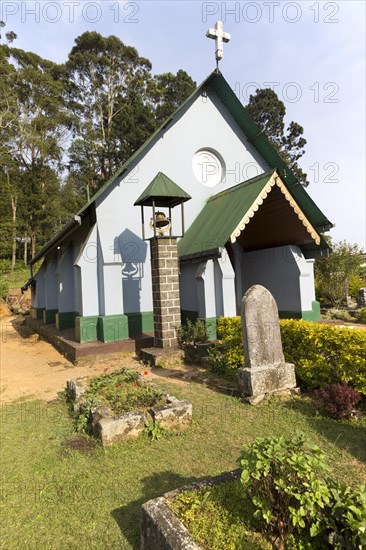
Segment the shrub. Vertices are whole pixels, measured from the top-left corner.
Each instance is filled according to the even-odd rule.
[[[303,434],[293,438],[258,438],[254,443],[245,446],[239,459],[239,463],[243,468],[241,480],[245,489],[256,508],[254,515],[258,520],[263,531],[270,535],[278,537],[283,546],[287,536],[294,534],[299,535],[302,530],[310,536],[316,530],[320,532],[322,526],[320,517],[322,509],[330,503],[331,495],[330,490],[325,482],[324,475],[328,470],[324,461],[324,455],[319,448],[306,442]]]
[[[203,343],[208,341],[207,329],[206,325],[204,321],[199,319],[194,323],[188,319],[186,324],[183,324],[178,327],[177,332],[178,344],[180,348],[185,349],[190,346],[194,346],[198,343]]]
[[[12,267],[11,260],[5,259],[0,259],[0,275],[9,273],[12,271]]]
[[[349,312],[347,310],[331,309],[327,312],[326,318],[333,320],[335,319],[337,320],[350,321],[353,319]]]
[[[362,323],[366,324],[366,307],[365,307],[358,310],[355,315],[356,315],[356,319]]]
[[[366,287],[366,280],[361,277],[357,275],[353,275],[350,279],[349,284],[349,295],[354,299],[356,299],[359,291],[361,288]]]
[[[330,384],[343,382],[350,385],[357,391],[366,394],[366,331],[349,328],[342,328],[305,321],[287,320],[281,320],[281,333],[284,353],[286,361],[294,364],[297,380],[301,386],[307,389],[315,389]]]
[[[345,384],[341,383],[339,384],[328,384],[323,389],[315,390],[314,395],[315,401],[319,403],[329,414],[335,418],[351,418],[355,405],[360,401],[361,397],[360,393],[355,391],[350,387]]]
[[[6,298],[8,294],[10,286],[10,284],[7,280],[3,279],[0,279],[0,298]]]
[[[318,447],[311,444],[300,434],[293,438],[259,438],[249,445],[245,446],[239,459],[240,464],[243,468],[240,480],[256,508],[254,515],[260,523],[262,530],[272,537],[277,537],[280,548],[317,548],[360,549],[365,547],[366,541],[365,525],[366,519],[366,493],[364,485],[356,492],[329,477],[324,454]]]
[[[302,320],[280,320],[283,349],[286,361],[295,365],[295,371],[298,383],[305,389],[316,389],[327,384],[344,382],[350,385],[359,392],[366,394],[366,331],[330,326]],[[230,318],[220,318],[217,323],[220,346],[209,351],[212,368],[232,376],[236,369],[244,365],[244,354],[241,331],[241,320],[239,316]]]

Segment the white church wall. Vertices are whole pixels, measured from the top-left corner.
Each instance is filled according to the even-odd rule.
[[[159,171],[163,172],[193,197],[185,205],[185,220],[187,229],[200,211],[209,197],[242,181],[268,170],[268,166],[246,139],[234,120],[217,97],[208,95],[208,97],[199,96],[186,107],[185,111],[153,144],[136,162],[135,167],[114,183],[96,200],[98,228],[105,264],[124,264],[128,255],[127,262],[141,264],[138,276],[139,296],[134,302],[141,312],[152,311],[152,295],[150,265],[150,251],[141,237],[141,226],[140,209],[134,206],[135,201]],[[192,160],[196,152],[203,148],[209,148],[218,152],[225,162],[226,170],[226,180],[214,187],[208,187],[199,182],[193,173]],[[107,300],[105,314],[111,311],[122,313],[134,307],[128,297],[128,288],[136,294],[137,283],[135,278],[130,284],[124,278],[122,307],[119,287],[122,277],[118,280],[117,271],[112,268],[104,270],[105,299]],[[179,208],[173,211],[176,220],[175,229],[179,231],[180,225]],[[147,236],[151,234],[147,228]],[[204,249],[207,243],[201,245]]]
[[[296,246],[292,245],[266,249],[242,254],[242,287],[243,295],[253,284],[260,284],[268,289],[273,295],[277,303],[279,311],[288,312],[301,312],[302,310],[300,283],[301,270],[306,262],[302,256],[300,249]]]
[[[216,272],[218,277],[217,277],[215,282],[216,288],[221,288],[222,304],[222,308],[220,311],[217,307],[216,315],[217,317],[222,316],[236,316],[236,303],[235,280],[235,273],[226,251],[223,251],[222,257],[216,260],[217,269]]]
[[[91,229],[75,260],[75,265],[77,268],[77,282],[79,290],[78,299],[78,305],[77,310],[81,316],[93,316],[99,314],[98,287],[97,256],[97,229],[95,224]]]
[[[316,299],[315,295],[314,272],[314,267],[315,259],[306,259],[302,257],[301,260],[301,266],[300,287],[302,310],[305,311],[311,311],[313,303]]]
[[[45,308],[46,304],[45,291],[45,282],[46,262],[44,261],[34,278],[35,278],[36,282],[35,289],[32,289],[32,306],[36,308]]]

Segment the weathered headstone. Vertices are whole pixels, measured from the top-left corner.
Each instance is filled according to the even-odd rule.
[[[294,365],[285,362],[283,353],[277,305],[271,293],[264,287],[260,285],[253,285],[243,297],[241,314],[243,339],[245,358],[245,367],[238,369],[239,386],[242,394],[249,397],[254,404],[268,395],[277,393],[281,394],[286,393],[290,394],[290,390],[296,387]]]

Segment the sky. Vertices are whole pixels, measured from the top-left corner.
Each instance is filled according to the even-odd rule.
[[[310,181],[309,194],[335,226],[330,233],[335,242],[345,240],[366,249],[365,108],[365,22],[366,1],[269,1],[263,0],[239,2],[156,0],[129,1],[107,0],[92,1],[86,0],[0,0],[0,19],[6,23],[6,30],[13,30],[18,36],[16,47],[31,51],[56,62],[65,62],[77,36],[88,30],[94,30],[105,36],[114,34],[152,62],[154,74],[184,70],[199,84],[215,69],[214,42],[206,37],[206,31],[221,19],[225,31],[231,34],[231,41],[224,45],[224,56],[219,69],[244,105],[256,88],[272,87],[285,104],[287,124],[293,120],[302,125],[307,142],[305,155],[300,162]]]

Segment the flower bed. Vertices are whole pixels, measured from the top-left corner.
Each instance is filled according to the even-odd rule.
[[[67,381],[67,391],[73,406],[77,430],[90,432],[101,440],[103,446],[137,437],[144,431],[146,425],[150,426],[151,433],[156,433],[157,427],[181,430],[188,426],[192,416],[192,405],[187,401],[180,401],[173,396],[165,395],[162,389],[154,384],[143,381],[137,372],[126,369],[106,373],[92,379],[82,378]]]
[[[324,548],[352,548],[361,550],[366,544],[366,491],[364,486],[353,490],[329,476],[329,469],[324,461],[325,456],[321,449],[309,442],[303,434],[290,438],[259,438],[249,445],[245,445],[238,461],[242,468],[165,494],[161,497],[147,502],[142,506],[141,537],[141,549],[146,550],[166,550],[201,549],[220,550],[224,548],[235,550],[240,548],[291,550],[298,548],[310,550],[320,550]]]

